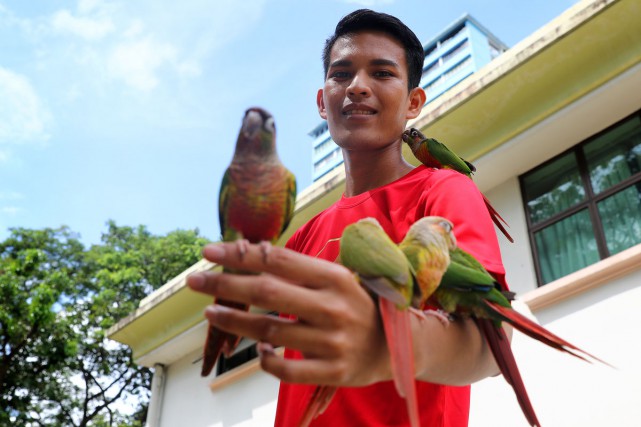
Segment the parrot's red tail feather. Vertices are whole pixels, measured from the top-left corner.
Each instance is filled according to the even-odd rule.
[[[319,415],[323,413],[328,406],[337,390],[337,388],[332,386],[322,386],[318,385],[315,389],[308,403],[302,418],[299,422],[298,427],[307,427],[311,422],[314,419]]]
[[[502,328],[497,328],[491,320],[487,319],[475,319],[478,325],[489,346],[503,376],[506,380],[513,388],[520,406],[530,426],[541,427],[526,390],[508,340],[507,336]]]
[[[396,388],[400,396],[405,398],[411,427],[420,427],[420,421],[417,396],[416,392],[414,359],[411,328],[411,312],[407,310],[401,310],[396,307],[395,303],[384,298],[379,298],[379,307],[390,354],[392,371]]]
[[[508,226],[507,222],[503,218],[496,210],[491,204],[489,200],[483,194],[484,201],[489,213],[492,220],[497,227],[511,243],[515,242],[504,226]]]
[[[234,351],[240,340],[239,336],[225,332],[211,325],[209,325],[203,352],[203,362],[201,370],[201,376],[208,376],[211,372],[223,349],[228,356]],[[229,301],[217,300],[216,304],[222,305],[233,308],[243,310],[247,310],[249,306]]]
[[[574,356],[585,361],[589,362],[588,357],[609,366],[611,365],[599,358],[589,353],[561,338],[535,322],[511,308],[501,306],[495,303],[484,301],[487,307],[521,332],[551,347]]]
[[[201,369],[201,376],[208,376],[211,372],[221,352],[223,344],[225,340],[222,336],[224,332],[210,325],[209,324],[206,340],[204,347],[203,361]]]

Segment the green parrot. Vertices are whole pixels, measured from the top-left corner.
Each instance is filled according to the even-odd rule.
[[[440,284],[426,299],[427,304],[440,309],[453,316],[468,316],[474,319],[487,342],[498,365],[506,381],[513,387],[518,401],[527,419],[531,426],[540,426],[521,377],[507,337],[501,325],[504,321],[527,335],[549,346],[587,361],[586,356],[604,363],[603,361],[571,344],[511,308],[510,300],[514,295],[503,288],[472,255],[457,247],[450,248],[450,263],[441,280]],[[437,217],[430,221],[424,219],[414,224],[408,233],[415,232],[426,236],[432,234],[431,240],[448,240],[448,235],[452,230],[452,225],[447,221]],[[416,255],[409,254],[408,257],[419,277],[423,268]],[[447,224],[440,229],[430,225],[435,224]],[[413,227],[422,229],[413,232]]]
[[[456,239],[453,233],[453,226],[450,221],[442,217],[428,216],[417,220],[409,229],[404,238],[400,243],[399,247],[412,266],[416,274],[417,286],[420,291],[415,298],[414,306],[421,308],[427,300],[438,287],[450,263],[450,251],[456,248]]]
[[[406,401],[411,426],[419,427],[420,423],[415,384],[415,375],[410,316],[411,303],[416,299],[418,290],[416,286],[414,270],[396,244],[390,239],[376,219],[372,218],[365,218],[345,228],[340,239],[339,262],[354,272],[359,282],[378,296],[378,303],[391,360],[392,373],[397,391]],[[338,388],[330,386],[317,386],[299,423],[299,427],[304,427],[326,409]]]
[[[475,165],[463,159],[448,149],[448,147],[435,139],[425,137],[417,128],[410,128],[402,134],[403,141],[407,143],[415,157],[426,166],[439,169],[452,169],[471,178],[472,173],[476,171]],[[483,195],[484,201],[492,220],[510,242],[514,240],[507,231],[505,227],[507,223],[491,204],[487,198]]]
[[[249,243],[261,243],[266,257],[269,250],[269,245],[275,243],[288,226],[293,215],[296,195],[296,181],[294,176],[281,162],[276,151],[275,124],[273,117],[266,111],[260,108],[254,107],[245,112],[232,160],[223,177],[219,195],[219,218],[222,240],[226,242],[237,241],[241,257]],[[208,376],[222,351],[229,356],[240,340],[238,336],[222,331],[210,325],[205,345],[201,376]],[[217,299],[214,303],[242,310],[249,310],[248,305]],[[249,272],[223,270],[241,274],[250,274]]]

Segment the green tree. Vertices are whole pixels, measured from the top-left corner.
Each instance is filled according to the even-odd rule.
[[[152,235],[145,227],[120,227],[109,221],[101,243],[86,249],[68,228],[37,230],[13,229],[9,238],[0,245],[0,425],[121,426],[138,426],[144,423],[152,373],[149,369],[136,366],[128,348],[105,338],[104,331],[134,310],[141,299],[198,260],[205,240],[197,231],[175,231],[163,236]],[[128,411],[121,411],[131,401],[137,404]]]

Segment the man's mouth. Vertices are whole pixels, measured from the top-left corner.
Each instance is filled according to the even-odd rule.
[[[351,111],[347,111],[343,112],[343,115],[349,116],[356,115],[371,115],[375,114],[375,112],[370,110],[349,110]]]

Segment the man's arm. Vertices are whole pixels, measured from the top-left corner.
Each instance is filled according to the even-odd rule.
[[[234,243],[207,245],[202,254],[209,260],[228,267],[265,273],[258,276],[246,276],[209,272],[192,274],[188,278],[188,285],[194,290],[218,297],[250,304],[267,310],[288,313],[296,317],[296,321],[253,313],[242,312],[213,305],[207,308],[205,314],[211,323],[224,330],[270,344],[262,346],[261,363],[264,370],[287,382],[348,386],[362,386],[392,378],[386,342],[376,307],[371,297],[357,282],[353,274],[343,266],[297,253],[284,248],[274,247],[266,258],[258,245],[251,245],[242,258]],[[429,315],[427,319],[414,318],[413,330],[417,378],[431,382],[455,385],[468,384],[499,372],[492,355],[472,320],[458,320],[446,326]],[[270,346],[283,346],[301,351],[306,358],[302,360],[285,359],[269,351]]]

